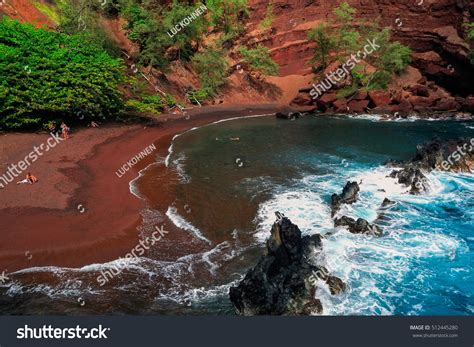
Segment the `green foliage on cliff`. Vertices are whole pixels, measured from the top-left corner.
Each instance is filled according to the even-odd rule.
[[[110,38],[106,32],[101,21],[100,13],[103,9],[99,1],[89,0],[83,0],[79,1],[63,1],[58,5],[60,12],[60,17],[57,31],[70,35],[81,35],[87,37],[87,39],[95,45],[101,46],[103,48],[112,55],[118,57],[120,56],[120,50]]]
[[[468,38],[473,41],[474,41],[474,23],[469,23],[465,25],[465,26]],[[474,50],[471,50],[469,56],[471,64],[474,64]]]
[[[140,99],[142,100],[132,99],[128,100],[125,104],[125,109],[128,111],[138,112],[142,113],[146,113],[159,114],[165,109],[166,105],[165,101],[158,95],[152,95],[150,96],[146,96]]]
[[[274,7],[273,0],[270,0],[270,1],[267,6],[266,13],[265,17],[264,18],[260,24],[260,27],[265,29],[271,27],[271,26],[273,22],[273,11]]]
[[[76,120],[79,112],[83,115],[91,117],[113,117],[123,108],[122,97],[118,87],[123,80],[122,62],[110,56],[97,44],[80,35],[67,35],[36,28],[29,24],[23,24],[4,17],[0,22],[0,106],[0,127],[14,129],[27,127],[38,128],[48,120],[58,118]]]
[[[308,32],[308,38],[316,44],[314,57],[310,60],[311,64],[318,64],[317,70],[322,70],[332,61],[337,59],[340,63],[344,63],[350,59],[354,62],[352,74],[352,84],[346,91],[355,90],[360,87],[370,90],[377,89],[386,89],[393,75],[403,72],[411,61],[411,49],[398,42],[390,42],[390,29],[381,27],[376,19],[369,22],[355,21],[356,10],[344,2],[334,10],[335,20],[327,25],[319,25]],[[366,53],[364,47],[370,48]],[[376,70],[371,69],[368,64]]]
[[[207,28],[207,20],[204,12],[199,16],[195,15],[194,18],[181,25],[186,18],[191,18],[191,15],[203,4],[199,2],[193,5],[186,2],[174,0],[170,5],[158,5],[152,2],[143,2],[136,0],[122,0],[121,13],[127,20],[125,28],[128,33],[128,37],[139,45],[140,49],[138,58],[140,63],[146,66],[150,65],[159,70],[166,71],[171,61],[178,59],[189,60],[197,50],[202,39],[203,34]]]
[[[243,20],[249,13],[247,0],[206,0],[206,5],[209,12],[210,24],[217,29],[222,31],[227,34],[230,33],[241,32],[243,29]]]
[[[201,87],[208,95],[212,96],[216,94],[218,90],[226,81],[226,73],[228,66],[228,64],[225,58],[226,54],[223,50],[211,47],[208,47],[203,51],[195,55],[192,60],[195,70],[198,74]]]
[[[268,48],[262,45],[259,45],[254,48],[240,47],[239,52],[243,59],[242,62],[248,64],[252,70],[257,71],[265,75],[277,75],[279,66],[271,57],[270,52]]]
[[[314,56],[309,63],[312,64],[319,62],[324,69],[329,62],[330,55],[336,46],[336,42],[334,38],[330,33],[326,25],[320,24],[308,32],[308,39],[316,43],[316,47],[315,49]]]

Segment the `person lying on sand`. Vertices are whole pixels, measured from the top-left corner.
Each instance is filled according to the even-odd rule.
[[[26,177],[27,178],[21,181],[18,181],[17,184],[33,184],[38,182],[39,180],[34,176],[31,173],[27,173]]]
[[[92,121],[89,126],[93,127],[94,128],[98,128],[100,123],[95,123],[97,122]]]

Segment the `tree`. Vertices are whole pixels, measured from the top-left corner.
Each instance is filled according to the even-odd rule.
[[[247,0],[207,0],[206,4],[210,14],[211,24],[213,26],[227,34],[233,32],[241,32],[243,28],[242,20],[249,14]]]
[[[250,49],[244,46],[239,48],[239,52],[243,59],[243,63],[247,63],[253,71],[257,71],[265,75],[277,75],[279,66],[271,57],[270,52],[268,48],[262,45],[259,45],[254,48]]]
[[[178,58],[182,58],[186,60],[190,59],[194,53],[192,42],[200,43],[202,39],[202,34],[207,30],[207,23],[205,15],[202,15],[192,20],[176,34],[171,39],[171,46],[178,48]],[[170,29],[191,15],[198,7],[203,4],[199,3],[195,6],[180,3],[176,0],[174,0],[168,10],[164,11],[162,18],[162,27]]]
[[[100,21],[100,5],[92,0],[80,0],[82,1],[61,2],[59,7],[61,12],[59,25],[58,26],[58,31],[69,35],[73,35],[77,34],[86,35],[90,41],[102,47],[114,56],[120,56],[120,50],[110,38],[105,31]]]
[[[340,6],[335,9],[334,12],[336,19],[336,23],[338,26],[336,38],[336,44],[338,51],[342,52],[344,56],[351,53],[358,49],[360,44],[361,36],[359,32],[353,29],[355,27],[354,22],[354,15],[357,11],[355,9],[349,6],[347,2],[343,2]]]
[[[336,46],[335,40],[331,35],[327,26],[323,24],[321,24],[316,27],[312,29],[308,32],[308,39],[315,42],[316,44],[314,57],[310,61],[311,64],[315,64],[316,62],[320,62],[323,68],[327,66],[330,54]]]
[[[49,120],[57,118],[76,120],[78,113],[90,117],[115,117],[122,109],[122,95],[118,88],[123,79],[122,60],[111,57],[97,43],[91,42],[83,35],[67,35],[36,28],[29,24],[23,24],[5,17],[0,22],[0,91],[0,126],[13,129],[29,127],[37,128]]]
[[[207,90],[210,96],[214,96],[218,90],[226,81],[226,73],[228,66],[228,64],[225,58],[226,54],[223,50],[211,47],[208,47],[203,51],[196,54],[192,59],[193,66],[198,74],[201,86],[201,88]]]
[[[406,68],[411,61],[411,50],[400,43],[390,41],[391,35],[389,28],[381,28],[378,18],[368,22],[361,21],[355,24],[354,17],[356,11],[345,2],[334,10],[335,22],[330,22],[328,26],[319,25],[308,32],[308,38],[316,43],[315,54],[309,62],[313,64],[320,61],[321,67],[326,67],[332,56],[337,57],[339,61],[344,62],[353,54],[357,55],[368,42],[375,42],[380,48],[372,51],[369,55],[364,52],[364,63],[353,64],[351,76],[352,84],[341,91],[340,95],[349,95],[361,87],[368,89],[386,89],[393,74],[399,74]],[[377,70],[372,73],[367,72],[369,64]]]

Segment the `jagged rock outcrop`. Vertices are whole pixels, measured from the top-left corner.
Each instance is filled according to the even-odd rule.
[[[391,200],[387,198],[385,198],[377,211],[378,213],[377,217],[374,222],[377,223],[385,222],[388,218],[386,216],[386,212],[397,204],[396,202]]]
[[[341,226],[349,227],[348,228],[351,233],[358,234],[366,234],[374,236],[382,236],[382,229],[378,226],[374,224],[370,224],[367,220],[360,218],[356,220],[350,217],[343,216],[334,220],[336,227]]]
[[[416,194],[429,190],[428,181],[423,172],[429,172],[433,170],[460,172],[474,172],[474,139],[462,138],[458,139],[444,140],[436,138],[428,142],[417,146],[417,154],[410,160],[405,162],[395,161],[389,161],[386,165],[394,167],[401,167],[401,170],[395,170],[390,173],[390,177],[398,179],[398,183],[403,184],[410,188],[410,193]]]
[[[395,202],[387,198],[385,198],[382,203],[380,209],[386,209],[396,204]]]
[[[413,168],[428,171],[437,170],[459,172],[468,172],[472,171],[472,166],[474,158],[474,139],[463,138],[444,140],[437,137],[432,140],[417,146],[416,155],[410,160],[405,162],[395,161],[389,161],[386,165],[408,168]]]
[[[326,282],[332,294],[337,294],[345,290],[345,285],[342,280],[329,274],[327,269],[317,263],[317,254],[322,251],[321,235],[315,235],[301,237],[301,232],[297,226],[284,216],[277,214],[279,218],[273,225],[269,239],[267,240],[265,253],[254,268],[249,270],[238,286],[231,288],[229,293],[231,302],[238,313],[242,315],[277,315],[292,314],[296,315],[322,312],[323,308],[320,301],[315,297],[316,283],[318,279]]]
[[[426,177],[421,170],[413,166],[409,166],[401,170],[395,170],[390,173],[389,177],[398,179],[398,183],[399,183],[411,188],[409,189],[410,194],[418,194],[429,190],[428,181]]]
[[[351,204],[356,202],[360,188],[357,182],[347,182],[343,189],[342,193],[338,195],[338,194],[334,193],[331,197],[331,213],[333,217],[336,214],[342,204]]]

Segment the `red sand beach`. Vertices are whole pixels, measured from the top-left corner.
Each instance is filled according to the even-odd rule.
[[[147,204],[130,193],[129,182],[136,177],[138,172],[153,162],[156,155],[165,156],[172,137],[192,127],[227,118],[277,112],[284,107],[274,104],[254,106],[218,106],[198,108],[188,111],[189,120],[180,115],[161,115],[153,126],[135,125],[110,125],[93,129],[82,129],[72,133],[71,138],[59,143],[41,156],[14,182],[23,179],[27,172],[31,172],[41,181],[33,185],[11,183],[0,191],[0,230],[2,238],[0,245],[0,270],[13,271],[27,267],[52,265],[57,266],[78,267],[88,264],[113,260],[129,252],[138,242],[137,226],[141,223],[140,211]],[[46,142],[49,134],[16,134],[9,133],[0,135],[0,175],[4,174],[11,163],[17,163],[30,153],[34,147]],[[156,151],[140,161],[120,179],[115,172],[141,151],[152,144],[156,144]]]

